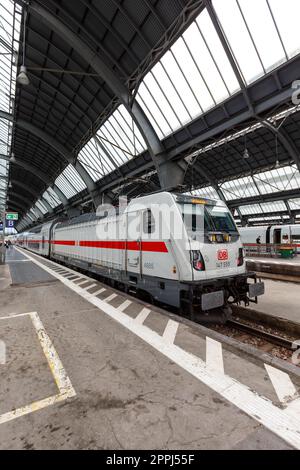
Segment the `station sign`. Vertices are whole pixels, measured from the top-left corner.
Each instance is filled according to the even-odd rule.
[[[18,213],[16,212],[7,212],[6,215],[6,220],[18,220]]]
[[[14,224],[15,220],[6,220],[6,228],[14,228]]]

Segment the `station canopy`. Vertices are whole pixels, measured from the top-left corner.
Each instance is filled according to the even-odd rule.
[[[239,223],[262,224],[300,221],[300,41],[298,32],[299,0],[100,0],[35,0],[25,1],[2,0],[0,7],[0,200],[1,210],[15,210],[21,215],[16,229],[21,230],[59,215],[94,210],[103,199],[116,204],[120,195],[132,197],[162,189],[224,199]]]

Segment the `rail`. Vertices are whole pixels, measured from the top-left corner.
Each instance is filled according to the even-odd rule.
[[[278,335],[258,328],[238,321],[234,319],[227,321],[226,325],[248,334],[255,336],[264,340],[272,344],[285,348],[289,350],[294,350],[294,341]]]

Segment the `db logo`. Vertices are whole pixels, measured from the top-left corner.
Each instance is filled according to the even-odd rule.
[[[218,260],[223,261],[228,260],[228,251],[225,249],[221,250],[218,250]]]

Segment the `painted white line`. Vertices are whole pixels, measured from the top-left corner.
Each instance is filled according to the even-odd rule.
[[[63,277],[22,251],[22,253],[43,269],[59,279],[65,285],[94,305],[101,311],[118,322],[130,331],[150,345],[207,386],[222,396],[222,397],[257,421],[291,445],[300,450],[300,418],[289,414],[285,411],[276,406],[268,399],[253,392],[250,388],[225,374],[210,370],[201,359],[173,344],[168,343],[158,334],[107,303],[87,292],[82,290],[76,285]]]
[[[213,371],[215,371],[221,374],[224,374],[224,369],[222,349],[222,345],[220,342],[213,339],[209,337],[206,337],[206,366]]]
[[[175,339],[179,323],[170,319],[167,324],[165,329],[163,335],[164,340],[168,343],[173,344]]]
[[[41,346],[46,357],[51,370],[58,388],[61,394],[67,394],[70,398],[76,395],[71,383],[71,382],[66,373],[59,357],[49,337],[46,332],[40,319],[36,312],[31,312],[30,316],[37,333]]]
[[[139,324],[142,325],[148,316],[151,311],[149,308],[144,307],[140,312],[135,318],[134,321]]]
[[[289,400],[295,396],[297,391],[288,374],[282,371],[267,364],[264,364],[270,379],[272,383],[279,400],[283,403],[287,402]]]
[[[137,323],[142,325],[148,316],[151,310],[147,308],[143,308],[141,311],[134,320]]]
[[[89,279],[84,279],[82,280],[78,283],[75,285],[79,286],[87,282],[88,280]]]
[[[104,299],[102,299],[106,302],[109,302],[118,296],[116,295],[118,294],[113,293],[107,297]]]
[[[40,343],[55,381],[59,391],[57,395],[52,396],[32,403],[14,410],[0,415],[0,425],[22,416],[26,415],[75,396],[76,393],[55,349],[49,337],[46,332],[37,312],[27,312],[29,313],[14,314],[4,317],[0,317],[0,320],[28,316],[30,317],[37,334]]]
[[[106,288],[103,288],[99,289],[100,290],[94,292],[93,295],[96,296],[105,291],[106,291]]]
[[[94,284],[88,285],[89,286],[82,288],[88,290],[95,287],[96,285],[97,287],[97,283],[92,283]]]
[[[132,301],[128,300],[125,300],[118,308],[118,310],[123,311],[130,305],[131,305]]]

